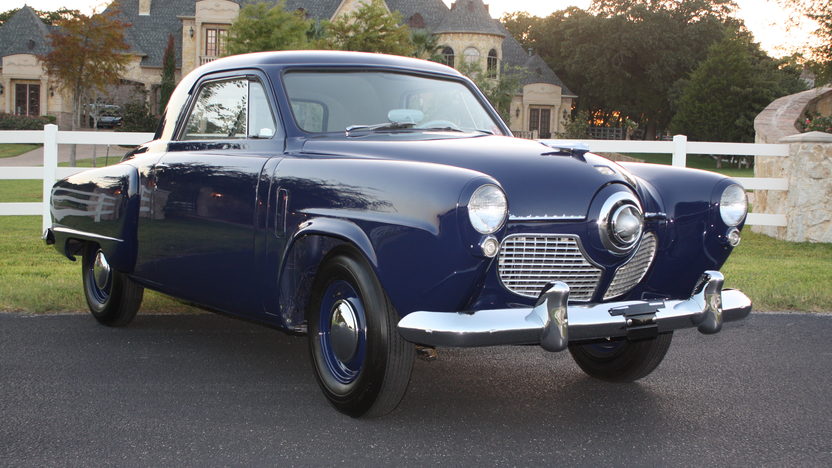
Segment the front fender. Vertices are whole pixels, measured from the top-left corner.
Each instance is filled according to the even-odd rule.
[[[470,223],[460,200],[474,190],[470,187],[483,183],[499,184],[492,178],[475,171],[430,163],[370,159],[299,158],[284,160],[276,170],[275,181],[287,196],[285,211],[286,222],[277,223],[288,228],[286,234],[290,240],[284,251],[282,275],[302,275],[324,258],[326,250],[341,242],[349,243],[365,256],[397,311],[402,315],[418,309],[451,311],[463,308],[484,275],[490,260],[477,255],[471,247],[480,241],[460,223]],[[304,245],[302,239],[335,239]],[[299,248],[316,251],[310,260]]]
[[[641,179],[643,194],[650,193],[656,202],[657,215],[663,215],[665,226],[660,232],[658,257],[646,282],[645,291],[664,296],[688,297],[703,271],[720,269],[733,249],[724,238],[727,230],[719,215],[719,199],[723,189],[736,182],[730,178],[713,172],[652,164],[622,163],[623,166]]]

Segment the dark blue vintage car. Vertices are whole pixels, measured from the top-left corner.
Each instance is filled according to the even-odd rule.
[[[515,138],[478,89],[455,70],[432,62],[374,54],[305,51],[240,55],[211,62],[185,77],[174,92],[154,140],[131,152],[118,165],[86,171],[55,183],[51,203],[54,222],[44,238],[70,259],[81,256],[84,294],[94,317],[104,325],[126,326],[139,309],[145,287],[202,307],[307,335],[317,381],[328,399],[340,411],[353,416],[382,415],[394,409],[406,391],[417,347],[538,344],[549,351],[567,350],[590,376],[612,381],[633,381],[649,375],[663,359],[675,330],[694,327],[703,333],[719,332],[723,322],[747,317],[752,303],[738,290],[725,290],[719,269],[739,240],[747,209],[744,191],[735,181],[717,174],[648,164],[618,164],[580,149]]]

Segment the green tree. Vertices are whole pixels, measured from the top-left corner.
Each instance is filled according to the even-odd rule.
[[[463,61],[459,65],[458,69],[461,73],[470,78],[483,93],[500,115],[505,122],[510,122],[510,107],[512,99],[519,91],[523,71],[519,69],[506,68],[497,78],[489,78],[478,64]]]
[[[672,94],[678,81],[685,78],[705,56],[709,45],[721,39],[728,28],[738,28],[737,22],[728,15],[734,3],[726,0],[595,0],[589,11],[572,7],[555,13],[538,22],[530,21],[529,43],[579,96],[578,108],[589,112],[595,119],[609,125],[618,125],[630,118],[646,130],[647,138],[651,138],[667,126],[672,116]]]
[[[818,27],[811,33],[818,39],[818,45],[809,48],[807,55],[809,59],[807,64],[816,75],[816,85],[832,83],[832,6],[828,0],[777,0],[780,4],[791,9],[798,17],[791,18],[793,23],[803,23],[800,17],[804,17],[816,23]]]
[[[38,57],[42,62],[49,76],[57,78],[58,86],[71,96],[72,114],[71,129],[75,130],[80,127],[82,103],[91,97],[93,92],[105,93],[107,86],[117,84],[131,57],[126,53],[130,48],[124,38],[124,30],[130,25],[119,20],[117,10],[111,10],[89,16],[82,14],[58,21],[59,28],[50,33],[51,50],[48,54]],[[70,158],[73,166],[75,161],[73,150]]]
[[[727,35],[724,39],[710,47],[707,56],[691,74],[682,91],[677,106],[677,111],[671,123],[672,132],[685,134],[691,139],[705,141],[753,142],[754,138],[753,121],[760,111],[776,98],[802,90],[798,71],[793,68],[782,68],[781,63],[770,58],[746,35]]]
[[[439,62],[443,61],[439,50],[438,37],[425,30],[412,30],[411,38],[413,45],[413,50],[412,55],[417,58]]]
[[[175,78],[175,58],[174,39],[172,35],[169,35],[167,45],[164,53],[161,80],[159,110],[163,111],[167,105],[171,95],[175,88],[176,83]]]
[[[230,55],[255,52],[278,50],[305,49],[310,48],[307,34],[314,23],[306,19],[301,11],[285,11],[285,0],[282,0],[276,4],[261,2],[247,5],[241,9],[237,19],[230,26],[227,50]]]
[[[524,11],[505,13],[500,20],[501,22],[516,40],[518,40],[526,49],[535,45],[532,37],[535,30],[540,29],[540,24],[543,20],[542,18],[532,15]]]
[[[331,49],[370,52],[409,56],[414,54],[415,47],[411,35],[410,28],[402,23],[401,15],[397,12],[390,13],[382,0],[374,0],[365,3],[355,11],[340,17],[328,25],[326,35],[323,41],[325,48]]]

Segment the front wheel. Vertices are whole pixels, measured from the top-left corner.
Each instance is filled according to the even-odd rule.
[[[82,262],[82,275],[84,294],[90,312],[98,322],[110,326],[125,326],[133,320],[141,304],[143,297],[143,287],[136,283],[124,274],[113,269],[110,265],[103,251],[96,245],[89,244],[84,250]]]
[[[672,333],[663,333],[652,339],[631,342],[626,340],[603,343],[581,344],[569,344],[570,353],[580,368],[586,373],[592,377],[611,382],[632,382],[647,376],[661,363],[669,348],[672,338]]]
[[[397,330],[398,316],[374,274],[363,258],[356,254],[348,253],[332,257],[321,267],[312,289],[312,297],[307,312],[309,346],[317,380],[326,397],[337,410],[353,417],[366,416],[371,417],[384,415],[395,409],[406,392],[415,355],[415,347],[401,337]]]

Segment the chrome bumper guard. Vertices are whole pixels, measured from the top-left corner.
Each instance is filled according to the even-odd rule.
[[[719,332],[724,321],[740,320],[748,316],[752,307],[750,299],[739,290],[723,290],[724,276],[716,271],[705,271],[699,286],[691,297],[685,300],[627,301],[586,305],[568,305],[569,288],[564,282],[554,282],[547,285],[533,308],[521,308],[482,310],[468,313],[416,311],[399,320],[398,330],[406,340],[423,345],[465,347],[522,344],[539,344],[548,351],[563,351],[569,343],[619,337],[634,339],[648,338],[657,334],[684,328],[697,327],[701,333],[710,334]]]

